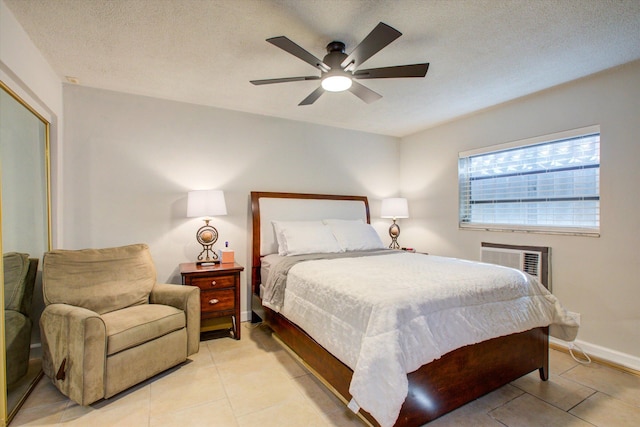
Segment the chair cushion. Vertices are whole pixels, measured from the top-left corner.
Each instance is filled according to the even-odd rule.
[[[156,282],[156,272],[147,244],[136,244],[113,248],[73,250],[56,250],[45,253],[43,265],[43,291],[45,304],[61,303],[82,307],[101,314],[139,304],[147,303],[150,292]]]
[[[158,304],[144,304],[110,312],[101,316],[105,323],[107,332],[107,356],[111,355],[147,342],[172,332],[186,327],[186,320],[184,311],[170,306]]]
[[[4,279],[4,293],[5,309],[10,310],[20,311],[25,288],[25,283],[29,265],[29,255],[24,253],[8,252],[3,255]]]

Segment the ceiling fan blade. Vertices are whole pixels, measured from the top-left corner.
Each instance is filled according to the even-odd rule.
[[[370,89],[365,86],[353,81],[349,91],[354,94],[366,103],[368,104],[378,100],[383,97],[376,92]]]
[[[322,87],[323,86],[320,86],[315,90],[308,96],[302,101],[298,104],[300,106],[313,104],[325,91]]]
[[[327,72],[331,69],[319,59],[283,35],[278,37],[269,38],[266,41],[280,48],[306,62],[322,71]]]
[[[279,78],[274,79],[270,79],[254,80],[249,82],[255,85],[261,85],[279,83],[292,82],[299,81],[316,80],[320,80],[320,76],[303,76],[299,77]]]
[[[424,63],[422,64],[417,64],[397,66],[360,70],[357,71],[353,74],[354,78],[361,79],[388,78],[419,77],[424,77],[426,74],[430,63]]]
[[[380,50],[402,35],[402,33],[391,27],[381,22],[360,42],[360,43],[347,57],[341,64],[341,68],[345,68],[351,63],[350,70],[356,69],[363,63]]]

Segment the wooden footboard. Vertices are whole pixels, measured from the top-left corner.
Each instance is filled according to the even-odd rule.
[[[548,378],[548,328],[537,328],[528,331],[497,338],[455,350],[409,374],[409,392],[395,426],[418,426],[426,423],[514,380],[537,369],[543,381]],[[353,372],[316,342],[298,327],[279,314],[264,307],[264,321],[281,339],[288,346],[341,395],[345,401],[350,401],[349,386]],[[371,415],[363,411],[362,415],[374,425],[378,425]]]
[[[423,424],[457,408],[522,376],[538,369],[543,380],[548,379],[548,328],[537,328],[528,331],[497,338],[471,345],[455,350],[409,374],[409,392],[395,426],[415,426]]]

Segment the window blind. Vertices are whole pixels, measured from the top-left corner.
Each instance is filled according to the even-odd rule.
[[[598,234],[600,219],[600,127],[592,127],[468,152],[460,153],[458,162],[459,176],[459,223],[462,228],[474,228]]]

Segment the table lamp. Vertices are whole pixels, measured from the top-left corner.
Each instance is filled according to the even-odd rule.
[[[396,219],[401,218],[409,218],[407,198],[388,198],[382,200],[381,211],[381,218],[393,218],[393,223],[388,230],[392,240],[389,248],[394,249],[400,249],[397,239],[400,234],[400,228],[396,223]]]
[[[197,190],[188,192],[187,207],[187,217],[204,217],[205,225],[199,228],[196,233],[197,241],[201,244],[203,248],[202,252],[198,255],[196,264],[211,263],[219,263],[218,256],[212,248],[218,238],[218,233],[217,229],[209,224],[212,216],[227,215],[227,210],[223,191],[219,190]]]

